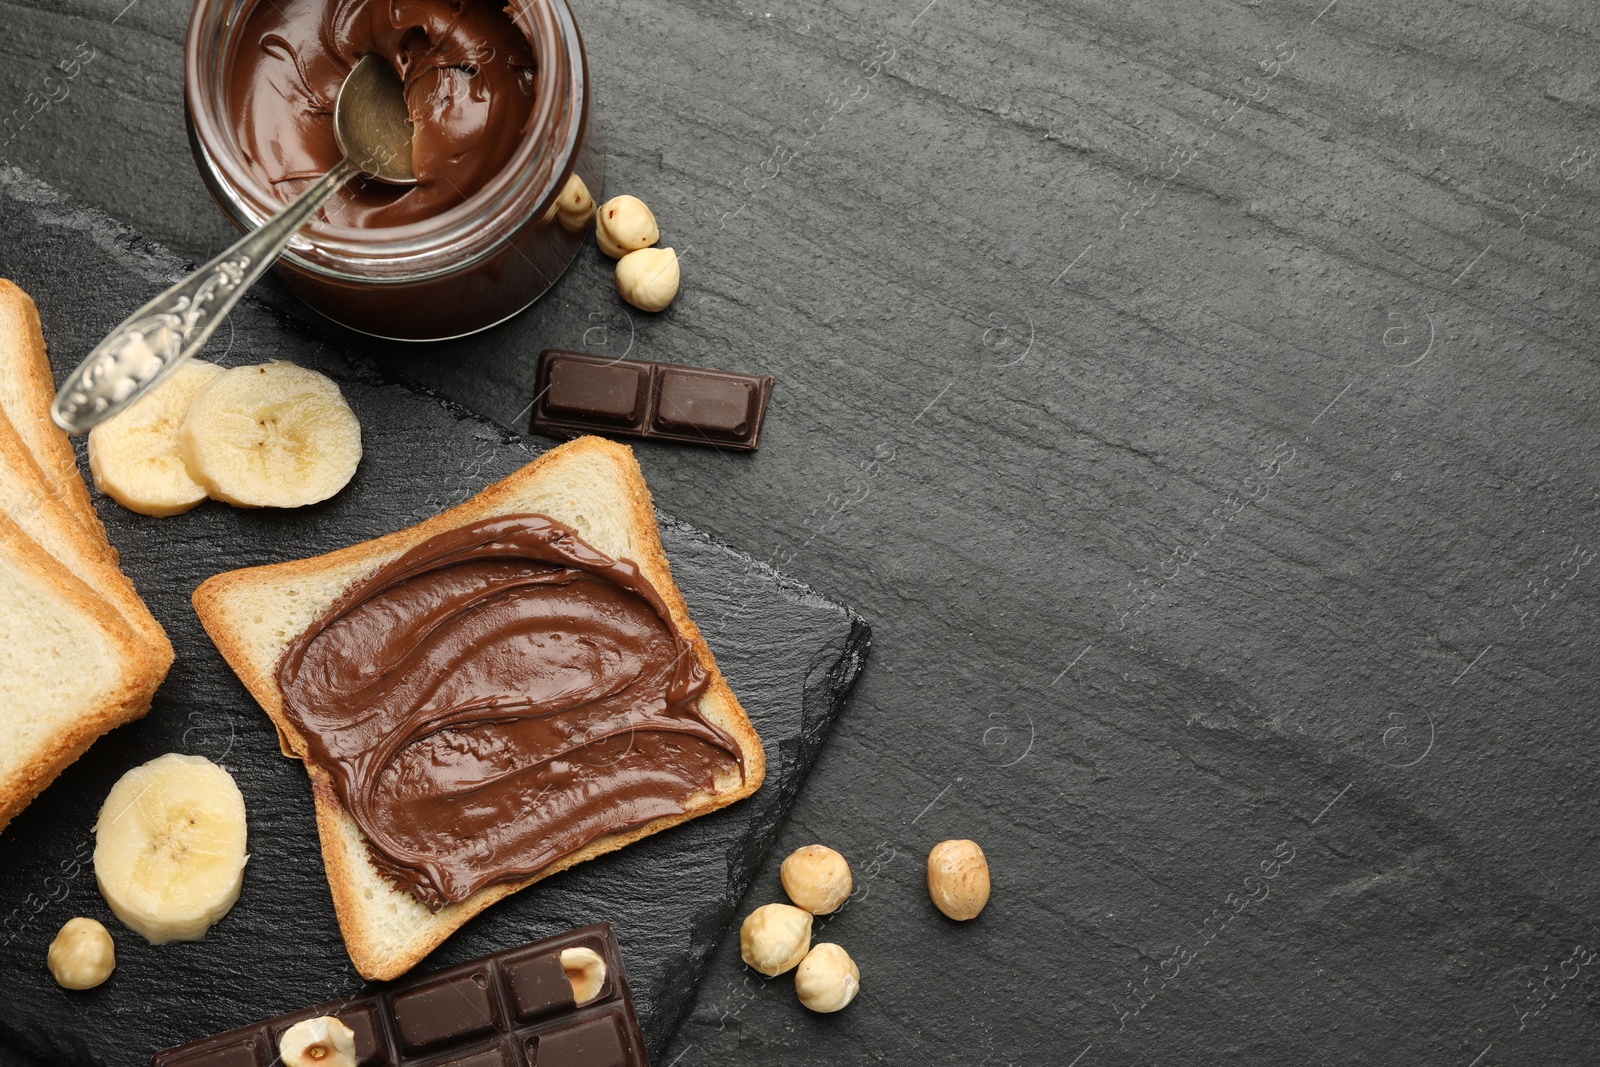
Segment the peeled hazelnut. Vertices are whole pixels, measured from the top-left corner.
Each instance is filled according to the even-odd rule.
[[[560,955],[560,962],[568,980],[572,986],[575,1004],[582,1005],[596,998],[604,986],[607,970],[604,959],[592,949],[585,947],[563,949]]]
[[[773,903],[758,908],[745,919],[741,928],[741,955],[744,962],[757,971],[769,977],[777,976],[797,966],[805,957],[810,946],[812,914],[791,905]]]
[[[48,948],[47,965],[56,982],[65,989],[80,990],[94,988],[107,980],[115,966],[114,942],[106,928],[99,921],[78,916],[65,923]]]
[[[783,861],[780,870],[780,878],[785,891],[795,905],[815,915],[825,915],[837,910],[850,895],[853,883],[848,863],[839,852],[822,845],[807,845],[795,851]]]
[[[859,992],[860,978],[858,967],[842,947],[832,943],[818,943],[805,957],[796,970],[795,985],[798,998],[803,1006],[815,1012],[824,1013],[839,1011],[850,1003]]]
[[[572,173],[556,201],[558,220],[561,226],[570,233],[576,233],[587,227],[595,212],[595,204],[587,185],[578,174]]]
[[[975,842],[968,840],[947,840],[936,845],[929,853],[927,868],[927,881],[929,893],[935,906],[947,917],[960,921],[971,920],[981,912],[989,899],[991,886],[990,875],[985,855]]]
[[[321,1016],[299,1022],[288,1029],[279,1039],[279,1052],[284,1067],[356,1067],[356,1054],[353,1031],[335,1016]]]
[[[629,195],[622,195],[611,199],[601,206],[596,221],[596,240],[603,253],[615,259],[620,259],[630,252],[651,247],[659,238],[659,230],[652,212],[640,199]]]
[[[615,271],[615,285],[620,296],[630,304],[642,310],[656,312],[666,308],[678,292],[680,281],[680,271],[675,251],[670,248],[646,248],[628,253],[618,260]]]

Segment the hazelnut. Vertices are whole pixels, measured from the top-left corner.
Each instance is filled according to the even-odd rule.
[[[935,845],[928,855],[927,880],[929,893],[935,906],[947,917],[960,921],[970,920],[978,915],[987,903],[991,890],[990,875],[985,855],[975,842],[968,840],[948,840]]]
[[[279,1040],[279,1053],[284,1067],[356,1067],[354,1032],[335,1016],[321,1016],[296,1023],[284,1032]]]
[[[587,227],[595,213],[595,204],[587,185],[578,174],[574,173],[569,177],[556,202],[557,214],[560,225],[570,233],[577,233]]]
[[[611,199],[601,206],[596,221],[596,239],[601,250],[611,258],[620,259],[630,252],[651,247],[659,238],[659,231],[654,215],[642,201],[630,195],[622,195]]]
[[[770,978],[796,967],[806,955],[810,945],[812,914],[791,905],[773,903],[758,908],[743,921],[740,934],[742,959],[749,966]]]
[[[783,861],[780,870],[780,878],[785,891],[795,905],[815,915],[825,915],[837,910],[851,894],[852,878],[848,863],[839,852],[822,845],[809,845],[796,850]]]
[[[645,311],[657,312],[666,308],[678,292],[680,280],[680,271],[675,251],[670,248],[647,248],[627,253],[617,263],[615,271],[615,285],[620,296],[631,305]]]
[[[106,928],[97,920],[77,916],[65,923],[48,948],[47,965],[56,982],[65,989],[82,990],[93,988],[103,983],[111,974],[115,966],[114,942]]]
[[[796,970],[795,985],[798,998],[803,1006],[815,1012],[826,1013],[838,1011],[847,1006],[857,995],[860,985],[860,974],[856,964],[841,946],[831,943],[818,943],[805,957]]]
[[[604,987],[607,971],[604,959],[592,949],[582,946],[561,950],[560,962],[567,978],[572,986],[575,1004],[582,1005],[596,998]]]

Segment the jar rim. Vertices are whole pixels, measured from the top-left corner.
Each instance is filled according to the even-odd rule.
[[[573,166],[585,114],[566,122],[572,105],[588,110],[587,61],[576,22],[565,0],[507,0],[514,22],[527,33],[536,55],[536,98],[523,143],[488,184],[454,207],[414,223],[377,229],[332,225],[315,218],[297,234],[282,258],[306,273],[363,283],[407,282],[471,267],[512,239],[521,223],[555,200]],[[184,44],[184,99],[194,151],[224,212],[242,229],[258,228],[284,205],[247,162],[228,115],[227,92],[218,80],[239,43],[238,34],[250,9],[263,0],[197,0],[191,13]]]

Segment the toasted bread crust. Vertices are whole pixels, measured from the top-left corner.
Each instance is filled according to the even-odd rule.
[[[18,335],[8,347],[0,335],[0,348],[7,349],[0,357],[0,373],[13,383],[18,403],[0,405],[22,436],[44,476],[51,491],[96,544],[114,562],[115,556],[76,463],[75,453],[66,434],[55,425],[49,414],[56,390],[37,307],[26,292],[9,280],[0,279],[0,323],[15,322]]]
[[[760,739],[725,680],[671,576],[657,527],[650,494],[630,448],[601,438],[585,437],[555,448],[461,504],[412,527],[315,558],[229,572],[209,578],[196,589],[191,601],[213,642],[275,724],[286,752],[304,761],[311,779],[324,860],[335,907],[350,957],[361,975],[370,980],[388,980],[405,973],[465,922],[495,902],[550,875],[753,794],[764,779],[765,763]],[[277,665],[252,656],[231,616],[228,599],[239,592],[281,580],[306,579],[351,567],[346,589],[391,559],[438,534],[479,519],[526,510],[515,505],[520,489],[576,456],[597,456],[614,465],[626,504],[636,564],[662,597],[675,625],[691,641],[710,681],[699,705],[701,712],[739,744],[745,773],[720,776],[711,791],[692,797],[682,814],[659,818],[631,830],[605,835],[521,881],[486,887],[467,899],[434,912],[399,949],[382,950],[362,933],[375,871],[363,851],[351,851],[353,821],[339,803],[327,773],[307,759],[308,744],[285,714],[275,675]]]
[[[29,537],[7,516],[0,512],[0,549],[49,585],[68,610],[86,617],[120,650],[121,675],[88,713],[76,717],[67,728],[56,732],[33,756],[24,773],[0,781],[0,830],[105,732],[143,716],[149,708],[151,697],[167,667],[114,608]]]
[[[159,682],[173,661],[174,653],[169,638],[140,596],[130,579],[122,572],[108,549],[97,544],[49,491],[47,479],[19,433],[4,413],[0,411],[0,465],[5,471],[5,477],[15,479],[17,485],[26,487],[29,497],[40,501],[40,521],[52,524],[51,529],[61,531],[60,541],[75,546],[74,559],[62,561],[65,566],[85,568],[78,575],[89,580],[97,593],[109,601],[135,631],[161,665]],[[82,484],[74,466],[70,481]]]

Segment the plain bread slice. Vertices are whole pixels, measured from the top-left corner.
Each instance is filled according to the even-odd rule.
[[[78,466],[69,437],[50,419],[55,387],[37,307],[27,293],[10,281],[0,278],[0,408],[34,458],[52,495],[56,497],[103,551],[113,553]]]
[[[83,528],[49,490],[43,474],[10,421],[0,414],[0,509],[37,544],[113,606],[146,645],[160,668],[149,687],[152,694],[173,660],[173,649],[166,634],[140,597],[132,583],[107,554],[99,549]]]
[[[150,654],[123,618],[66,567],[26,535],[18,524],[0,513],[0,634],[0,690],[6,697],[0,713],[0,830],[102,734],[143,714],[149,703],[149,677],[156,668]]]

